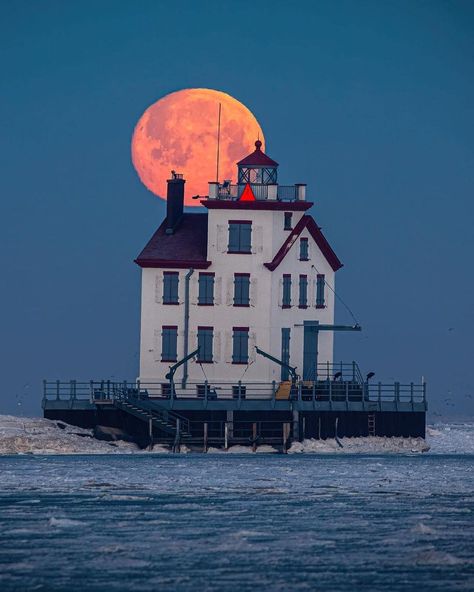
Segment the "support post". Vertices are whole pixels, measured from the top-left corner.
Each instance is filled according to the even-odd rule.
[[[203,431],[203,452],[205,452],[206,453],[208,449],[208,423],[206,422],[204,422]]]
[[[302,440],[305,440],[306,438],[306,419],[303,415],[302,422]]]
[[[257,444],[257,424],[254,422],[252,425],[252,451],[255,452],[256,452]]]
[[[293,440],[296,441],[300,441],[299,417],[299,411],[294,410],[293,413]]]
[[[318,439],[321,440],[321,416],[319,416],[318,419]]]
[[[150,415],[148,424],[149,432],[149,448],[148,446],[149,451],[152,451],[153,447],[153,429],[152,416]]]
[[[225,450],[228,450],[228,446],[229,430],[229,424],[226,422],[225,421],[224,428],[224,446]]]
[[[283,430],[283,453],[286,454],[287,452],[287,444],[290,432],[290,423],[286,422],[284,422],[282,426]]]

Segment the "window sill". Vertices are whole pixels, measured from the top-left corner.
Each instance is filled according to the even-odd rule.
[[[166,305],[178,305],[181,303],[177,302],[167,302],[163,301],[163,304]]]
[[[300,261],[308,262],[309,260],[309,258],[299,258],[299,262]]]
[[[234,307],[243,307],[247,308],[250,307],[250,303],[246,304],[238,304],[234,303],[233,306]]]
[[[176,362],[177,360],[177,358],[173,359],[161,359],[161,362],[165,363],[172,362]]]
[[[227,254],[252,254],[252,251],[227,251]]]
[[[232,361],[232,364],[235,365],[248,365],[248,361],[242,361],[240,362]]]
[[[299,305],[298,308],[301,309],[307,309],[308,307],[308,305]]]
[[[196,363],[203,364],[213,364],[214,362],[213,360],[209,361],[210,360],[198,360],[197,358]]]
[[[293,306],[289,305],[283,304],[282,307],[282,309],[289,309]]]
[[[214,306],[214,303],[199,303],[198,301],[198,306]]]
[[[317,304],[316,307],[316,309],[322,309],[326,308],[326,305],[322,304]]]

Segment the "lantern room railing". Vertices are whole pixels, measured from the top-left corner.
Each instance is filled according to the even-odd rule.
[[[304,192],[302,191],[303,185],[278,185],[256,184],[249,184],[256,199],[261,200],[275,199],[279,201],[286,201],[291,202],[304,200]],[[218,186],[217,198],[221,200],[236,200],[240,198],[246,186],[245,184],[232,184],[225,182]]]

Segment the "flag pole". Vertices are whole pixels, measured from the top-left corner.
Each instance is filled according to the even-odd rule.
[[[219,103],[218,115],[218,119],[217,140],[217,148],[216,169],[216,182],[219,183],[219,169],[220,147],[220,137],[221,115],[221,103]]]

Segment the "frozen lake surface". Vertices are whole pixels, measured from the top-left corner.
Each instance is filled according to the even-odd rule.
[[[0,588],[2,592],[33,590],[58,591],[243,591],[338,591],[474,590],[474,455],[454,455],[372,456],[346,455],[127,455],[87,456],[0,456]]]

